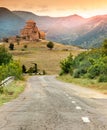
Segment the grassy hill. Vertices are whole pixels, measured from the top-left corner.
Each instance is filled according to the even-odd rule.
[[[13,51],[9,51],[13,54],[13,58],[17,60],[21,60],[20,61],[22,65],[24,64],[27,68],[28,69],[30,67],[34,66],[33,63],[37,63],[38,67],[41,73],[44,69],[45,70],[47,74],[58,74],[60,71],[60,61],[65,58],[66,58],[71,52],[74,56],[81,52],[85,50],[83,50],[77,47],[73,46],[63,45],[58,43],[54,43],[54,47],[53,50],[49,50],[46,45],[47,45],[48,41],[44,41],[46,40],[39,42],[26,42],[24,41],[19,44],[21,45],[17,45],[17,43],[13,44],[15,45],[15,49]],[[4,45],[8,48],[9,44]],[[27,48],[24,48],[25,45],[27,45]]]

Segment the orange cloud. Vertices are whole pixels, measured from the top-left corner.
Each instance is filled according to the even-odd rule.
[[[31,11],[40,15],[47,15],[56,16],[67,15],[74,14],[78,13],[79,14],[87,17],[93,15],[103,14],[107,13],[107,9],[106,4],[107,6],[107,0],[61,0],[63,1],[53,0],[54,1],[50,0],[41,1],[39,0],[23,0],[19,1],[15,0],[0,0],[0,6],[3,6],[8,8],[12,10],[24,10]]]

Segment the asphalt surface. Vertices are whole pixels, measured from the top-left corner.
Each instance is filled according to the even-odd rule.
[[[0,108],[0,130],[107,130],[107,96],[100,94],[89,89],[82,88],[74,85],[61,82],[55,79],[55,76],[36,76],[32,77],[28,80],[27,87],[24,93],[19,96],[20,97],[10,102],[5,104],[1,107]]]

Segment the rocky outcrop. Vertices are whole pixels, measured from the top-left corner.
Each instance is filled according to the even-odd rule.
[[[28,20],[26,23],[25,27],[20,31],[20,33],[21,37],[27,39],[25,40],[35,41],[41,39],[45,39],[45,33],[43,31],[39,31],[38,27],[36,26],[36,22],[35,22],[32,20]]]

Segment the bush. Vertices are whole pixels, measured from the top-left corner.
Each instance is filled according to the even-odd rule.
[[[14,50],[14,44],[12,43],[10,43],[9,48],[10,50]]]
[[[46,71],[44,69],[43,71],[43,75],[46,75]]]
[[[16,79],[22,79],[22,69],[19,62],[17,61],[11,61],[9,64],[0,66],[0,71],[1,69],[0,74],[0,81],[1,81],[10,76],[15,76]]]
[[[34,68],[32,67],[30,67],[27,72],[28,73],[31,75],[34,71]]]
[[[73,62],[74,64],[73,60],[73,56],[70,54],[68,57],[60,62],[61,71],[66,74],[70,72],[70,74],[73,70]]]
[[[12,59],[12,55],[10,53],[9,54],[7,50],[4,46],[0,46],[0,65],[4,64],[8,64]]]
[[[22,67],[20,66],[20,62],[18,61],[13,61],[9,63],[8,66],[8,75],[11,76],[15,76],[16,79],[22,79]]]
[[[69,72],[72,77],[73,74],[73,69],[74,68],[70,67]]]
[[[94,64],[96,65],[92,65],[89,69],[88,72],[90,77],[88,78],[95,78],[95,77],[100,75],[101,69],[100,65],[98,64]]]
[[[69,56],[65,59],[60,62],[60,64],[61,70],[60,75],[67,74],[69,73],[72,77],[72,74],[74,78],[81,78],[81,77],[93,79],[95,78],[99,79],[99,82],[105,82],[107,79],[107,38],[103,43],[102,47],[101,47],[97,49],[92,49],[89,51],[84,52],[78,55],[74,58],[71,57],[73,56]]]
[[[102,53],[107,56],[107,39],[105,39],[102,45],[102,47],[101,50],[102,48]]]
[[[54,45],[54,43],[50,41],[51,42],[48,42],[47,46],[51,51],[53,49]]]
[[[107,75],[100,75],[99,79],[98,77],[98,82],[107,82]]]
[[[80,73],[78,69],[76,69],[75,71],[74,69],[73,77],[76,78],[80,78]]]
[[[26,66],[24,65],[22,65],[22,72],[25,73],[26,73]]]
[[[61,76],[65,74],[65,73],[62,69],[59,74],[59,76]]]
[[[25,51],[24,47],[23,49],[22,47],[21,51]]]
[[[25,48],[27,48],[27,45],[22,46]]]

